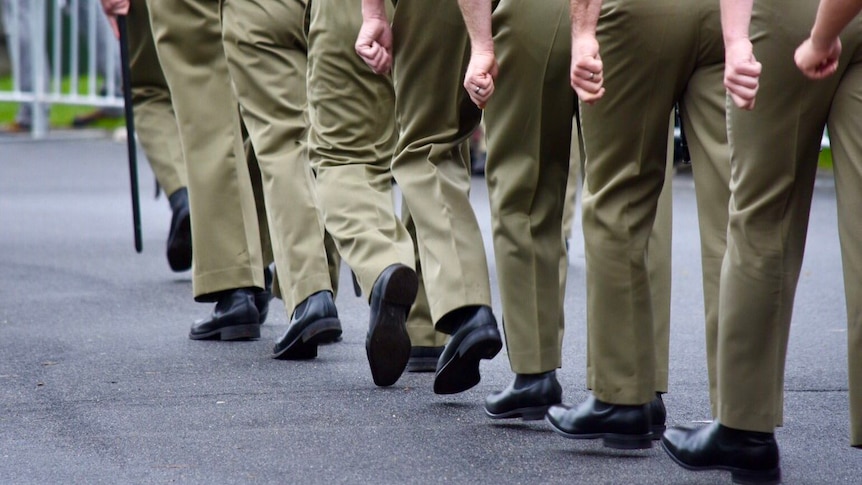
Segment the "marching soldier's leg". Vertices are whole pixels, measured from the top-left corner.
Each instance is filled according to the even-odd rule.
[[[262,177],[264,195],[280,290],[290,322],[287,332],[274,344],[273,357],[287,359],[314,358],[319,344],[337,339],[342,332],[333,299],[331,279],[324,241],[324,233],[313,188],[313,174],[307,155],[306,79],[307,59],[304,30],[305,1],[301,0],[274,2],[263,0],[222,0],[223,46],[229,70]]]
[[[333,0],[314,0],[309,3],[308,30],[309,53],[308,88],[310,124],[309,144],[312,163],[317,174],[317,190],[326,227],[342,256],[354,272],[362,292],[371,304],[366,350],[373,379],[379,385],[390,385],[398,379],[409,362],[412,350],[409,329],[405,324],[418,287],[418,280],[414,268],[413,241],[395,213],[392,185],[391,160],[396,138],[393,86],[389,78],[375,74],[355,53],[353,45],[362,24],[360,2],[346,3]],[[410,292],[395,292],[396,287],[410,288]],[[429,319],[425,325],[433,332]]]
[[[254,294],[265,286],[255,206],[246,159],[243,152],[239,119],[222,48],[218,2],[213,0],[149,0],[150,18],[159,59],[171,92],[187,168],[194,256],[193,283],[196,301],[217,301],[216,310],[212,316],[195,324],[190,335],[194,339],[210,338],[235,339],[260,337],[259,313]]]
[[[456,1],[428,2],[424,0],[398,0],[392,20],[393,46],[393,74],[396,96],[396,115],[399,121],[399,136],[392,165],[392,172],[403,193],[415,222],[422,270],[431,313],[436,329],[453,335],[442,355],[435,377],[434,390],[438,393],[458,393],[475,386],[480,381],[479,360],[496,356],[502,344],[491,307],[490,281],[482,236],[468,196],[470,188],[469,155],[462,147],[480,120],[480,111],[471,102],[461,86],[461,80],[466,68],[468,44],[467,32]]]
[[[485,111],[488,156],[485,169],[488,184],[494,245],[508,355],[515,379],[507,389],[490,395],[485,402],[485,413],[494,418],[542,419],[550,405],[561,403],[562,391],[554,373],[562,363],[563,311],[563,294],[560,290],[560,261],[565,253],[562,235],[563,208],[569,171],[570,144],[576,101],[568,82],[571,45],[569,9],[566,1],[530,2],[526,0],[503,0],[494,12],[495,34],[494,38],[500,69],[494,93]],[[526,125],[524,119],[535,120]]]
[[[848,374],[850,398],[850,442],[852,446],[862,447],[862,294],[862,226],[858,219],[858,212],[862,204],[862,156],[859,134],[862,133],[860,94],[862,83],[862,56],[857,55],[847,69],[833,101],[829,122],[829,133],[833,156],[838,207],[838,219],[841,247],[848,321]]]
[[[177,123],[171,100],[171,95],[156,53],[147,7],[146,0],[133,0],[127,18],[128,27],[132,98],[135,129],[148,161],[159,184],[168,196],[172,211],[172,216],[167,243],[167,258],[172,271],[186,271],[192,266],[192,253],[191,230],[185,166]]]

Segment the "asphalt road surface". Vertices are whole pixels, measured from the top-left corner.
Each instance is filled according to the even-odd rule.
[[[485,417],[481,405],[486,395],[507,385],[511,377],[505,352],[483,366],[483,381],[470,391],[449,397],[432,394],[432,374],[405,374],[396,385],[382,390],[372,384],[363,348],[368,316],[367,303],[353,295],[347,269],[343,269],[337,302],[344,329],[344,341],[322,348],[316,361],[280,362],[269,358],[272,341],[287,328],[283,306],[276,301],[259,341],[232,343],[191,341],[186,337],[190,324],[212,309],[192,300],[190,274],[170,272],[163,251],[170,215],[166,198],[153,199],[154,179],[145,163],[140,167],[144,252],[134,253],[125,145],[103,138],[70,140],[54,138],[46,142],[0,137],[0,484],[88,483],[479,484],[730,484],[729,474],[718,472],[689,473],[676,465],[659,449],[623,452],[602,448],[599,441],[568,441],[551,432],[545,422],[494,421]],[[828,174],[818,178],[806,256],[797,296],[786,375],[785,426],[777,432],[785,484],[862,483],[862,451],[849,448],[844,295],[838,248],[833,182]],[[670,425],[709,420],[704,348],[702,295],[693,184],[689,175],[679,173],[674,180],[674,227],[671,392],[666,397]],[[559,373],[567,403],[585,399],[584,259],[576,223],[570,258],[564,364]],[[487,238],[490,222],[484,179],[474,178],[473,202]],[[494,286],[497,278],[486,241]],[[501,315],[495,289],[495,314]]]

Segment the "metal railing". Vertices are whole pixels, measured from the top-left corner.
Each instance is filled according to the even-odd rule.
[[[119,50],[118,45],[103,14],[99,0],[1,0],[4,4],[3,16],[8,40],[7,45],[12,63],[12,91],[0,91],[0,101],[18,102],[29,106],[31,131],[33,138],[45,137],[48,131],[48,111],[52,104],[85,105],[99,107],[123,107],[123,102],[120,87]]]

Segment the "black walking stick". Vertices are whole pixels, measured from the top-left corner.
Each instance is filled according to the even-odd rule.
[[[116,17],[119,33],[122,79],[122,86],[124,101],[125,120],[127,133],[127,142],[130,177],[135,248],[138,253],[142,253],[142,243],[140,209],[139,192],[137,170],[137,157],[131,88],[131,82],[128,35],[126,20],[126,16],[122,15]]]

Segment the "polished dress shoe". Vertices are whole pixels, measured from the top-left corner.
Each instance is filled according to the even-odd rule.
[[[519,374],[505,390],[491,394],[486,399],[484,408],[487,415],[493,419],[520,418],[524,420],[538,420],[543,418],[550,406],[562,403],[562,389],[556,377],[556,371],[550,371],[539,374]]]
[[[166,247],[167,258],[170,268],[176,272],[185,271],[191,268],[192,262],[192,238],[190,222],[190,213],[187,188],[183,187],[170,194],[169,201],[172,211],[172,215]]]
[[[656,397],[648,404],[650,416],[651,426],[652,440],[656,441],[660,440],[666,428],[666,409],[660,392],[656,392]]]
[[[222,341],[256,339],[260,337],[259,315],[254,303],[254,294],[252,289],[242,288],[222,292],[211,315],[207,318],[199,320],[192,325],[189,338],[195,340],[224,340]]]
[[[294,311],[288,328],[284,334],[275,344],[273,350],[273,358],[288,360],[311,359],[316,357],[318,345],[325,340],[330,340],[341,335],[342,330],[336,307],[330,291],[324,290],[312,294],[297,306]]]
[[[672,427],[665,432],[661,441],[663,448],[676,463],[689,470],[726,470],[731,472],[732,482],[740,484],[778,484],[781,480],[778,446],[772,433],[739,430],[723,426],[716,420],[709,425],[697,428]]]
[[[456,327],[438,362],[433,388],[435,394],[451,394],[463,392],[477,385],[480,381],[479,363],[483,359],[491,359],[502,349],[502,340],[493,314],[490,307],[484,306],[476,306],[468,312],[460,312],[466,317],[461,324]]]
[[[392,264],[382,271],[373,285],[371,293],[369,327],[365,342],[366,353],[374,383],[380,387],[390,386],[398,380],[406,368],[411,353],[411,345],[405,324],[407,316],[418,292],[418,278],[414,269],[402,264]]]
[[[444,346],[435,347],[417,346],[411,347],[410,356],[407,365],[407,371],[412,373],[435,372],[439,358],[443,351]]]
[[[546,420],[555,432],[570,439],[603,439],[604,447],[619,449],[650,449],[652,444],[648,404],[638,405],[620,405],[604,403],[591,394],[588,399],[575,409],[562,406],[553,406],[547,411]]]

